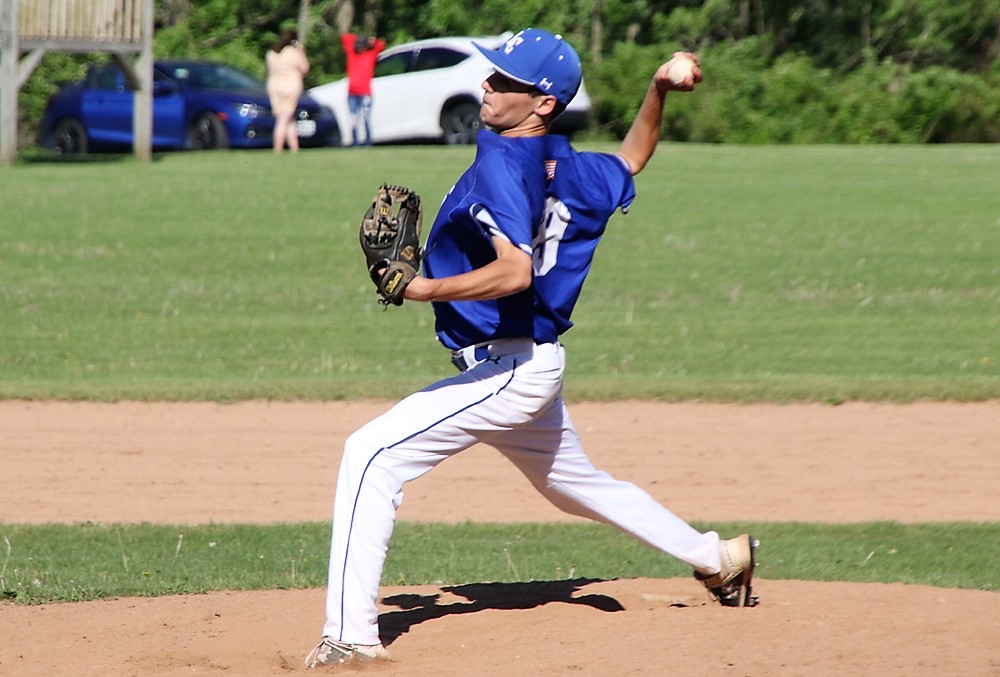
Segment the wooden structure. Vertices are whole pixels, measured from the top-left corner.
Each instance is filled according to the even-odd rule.
[[[133,124],[135,155],[141,160],[150,160],[152,127],[153,0],[0,0],[0,165],[10,164],[16,156],[18,108],[17,104],[18,92],[47,51],[77,52],[108,52],[122,68],[135,93]]]

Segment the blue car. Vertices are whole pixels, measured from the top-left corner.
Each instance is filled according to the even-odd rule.
[[[244,71],[219,63],[190,60],[163,60],[154,62],[153,103],[153,148],[159,150],[194,150],[271,147],[274,122],[264,82]],[[133,144],[133,91],[128,87],[122,70],[116,63],[90,68],[84,80],[64,87],[49,99],[41,125],[39,141],[42,146],[63,154],[128,150]],[[330,110],[304,93],[299,102],[296,119],[301,146],[340,146],[339,128]]]

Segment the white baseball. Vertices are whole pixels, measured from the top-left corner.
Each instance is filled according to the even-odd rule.
[[[667,72],[667,77],[670,82],[675,85],[688,85],[693,84],[695,62],[690,57],[676,57]]]

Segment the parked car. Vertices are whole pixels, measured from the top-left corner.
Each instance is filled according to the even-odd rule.
[[[379,55],[372,83],[372,139],[374,143],[427,139],[453,144],[472,144],[480,125],[479,110],[483,94],[481,83],[493,72],[492,64],[474,47],[473,42],[492,48],[498,47],[512,34],[486,37],[448,37],[422,40],[403,44],[387,49]],[[348,145],[352,139],[351,117],[348,106],[347,78],[311,88],[308,93],[317,101],[332,110],[340,129],[340,138]],[[580,91],[563,114],[556,118],[552,131],[568,135],[587,126],[591,104],[586,89],[582,84]]]
[[[152,143],[154,149],[196,150],[271,147],[274,122],[264,82],[248,73],[228,65],[213,62],[189,60],[163,60],[154,62],[152,101],[153,114]],[[122,70],[115,62],[91,68],[82,81],[63,87],[49,99],[41,125],[39,142],[43,146],[65,154],[129,148],[133,142],[133,91],[128,87]],[[301,145],[340,145],[339,128],[331,112],[305,94],[300,100],[296,118]]]

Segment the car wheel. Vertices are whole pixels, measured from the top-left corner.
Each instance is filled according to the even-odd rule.
[[[222,121],[213,113],[202,113],[194,120],[189,129],[189,147],[193,150],[206,150],[225,149],[229,147],[228,134]]]
[[[481,126],[480,113],[480,105],[469,102],[455,104],[448,108],[442,113],[441,124],[444,134],[443,139],[445,143],[450,145],[471,144],[475,143],[476,134]]]
[[[86,131],[81,123],[75,119],[68,118],[60,121],[53,131],[53,148],[57,153],[65,155],[84,154],[88,152],[88,137]]]

